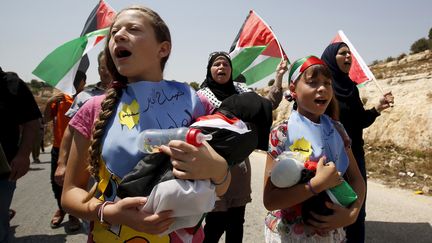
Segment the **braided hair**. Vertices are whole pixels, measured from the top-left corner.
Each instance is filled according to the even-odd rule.
[[[107,68],[111,75],[114,81],[111,86],[106,92],[106,97],[101,104],[101,111],[97,120],[96,120],[92,136],[91,144],[89,148],[89,169],[90,173],[96,180],[96,184],[92,190],[95,190],[100,179],[99,177],[100,163],[102,148],[101,144],[103,135],[104,135],[106,126],[115,111],[116,106],[128,81],[127,77],[124,76],[119,73],[113,61],[109,48],[110,39],[112,38],[111,31],[115,22],[120,14],[127,10],[137,10],[144,14],[151,24],[155,33],[156,38],[159,43],[166,41],[171,42],[171,38],[169,30],[166,24],[158,14],[149,8],[135,5],[124,9],[118,13],[112,24],[111,24],[109,34],[107,38],[104,50]],[[169,56],[169,54],[161,59],[161,70],[164,70],[164,68]]]

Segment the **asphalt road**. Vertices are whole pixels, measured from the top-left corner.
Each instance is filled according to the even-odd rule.
[[[371,181],[368,184],[367,217],[366,227],[367,233],[367,242],[413,242],[417,243],[432,242],[432,198],[421,195],[416,195],[412,192],[398,189],[391,189]],[[73,234],[66,232],[67,216],[60,227],[56,229],[50,229],[50,219],[57,208],[51,188],[49,177],[50,169],[50,154],[41,154],[41,164],[32,164],[29,173],[19,180],[12,204],[12,208],[18,212],[11,222],[11,242],[38,242],[47,243],[70,242],[86,242],[86,235],[83,229]],[[264,241],[263,232],[263,221],[266,211],[262,205],[263,171],[266,157],[261,153],[255,153],[251,155],[252,167],[252,195],[253,201],[247,206],[245,223],[244,242],[260,243]]]

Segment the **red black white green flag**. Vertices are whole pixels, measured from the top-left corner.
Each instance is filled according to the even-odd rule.
[[[230,49],[230,55],[232,60],[233,70],[233,79],[238,79],[241,73],[244,77],[248,86],[263,79],[274,72],[277,66],[280,62],[282,58],[287,58],[280,44],[272,30],[265,22],[255,11],[251,10],[241,28]]]
[[[108,4],[101,0],[92,11],[85,24],[80,37],[67,42],[54,50],[38,65],[32,73],[44,81],[68,94],[74,94],[75,90],[73,85],[73,81],[78,70],[86,72],[89,65],[87,54],[91,49],[103,40],[108,33],[108,27],[111,23],[116,13]]]

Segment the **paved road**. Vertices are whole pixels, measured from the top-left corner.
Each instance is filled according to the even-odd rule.
[[[409,191],[388,188],[373,182],[369,182],[369,186],[367,210],[367,242],[431,242],[432,236],[432,197],[415,195]],[[83,230],[69,235],[64,229],[65,221],[59,229],[51,229],[49,223],[52,215],[56,209],[56,205],[49,180],[50,165],[49,160],[49,154],[41,154],[41,164],[31,164],[31,169],[29,173],[18,181],[17,189],[11,207],[17,210],[17,214],[11,222],[12,237],[11,242],[40,242],[47,243],[68,242],[77,243],[86,241],[86,236]],[[252,156],[252,172],[253,202],[247,206],[244,238],[245,243],[251,242],[256,243],[263,242],[263,218],[266,212],[262,204],[262,190],[263,170],[265,162],[265,154],[255,153]]]

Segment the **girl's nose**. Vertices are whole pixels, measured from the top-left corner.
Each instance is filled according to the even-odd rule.
[[[326,91],[326,87],[325,84],[320,84],[318,87],[317,91],[320,92],[325,92]]]
[[[124,28],[119,29],[115,34],[114,37],[115,42],[116,41],[125,40],[126,38],[126,32]]]

